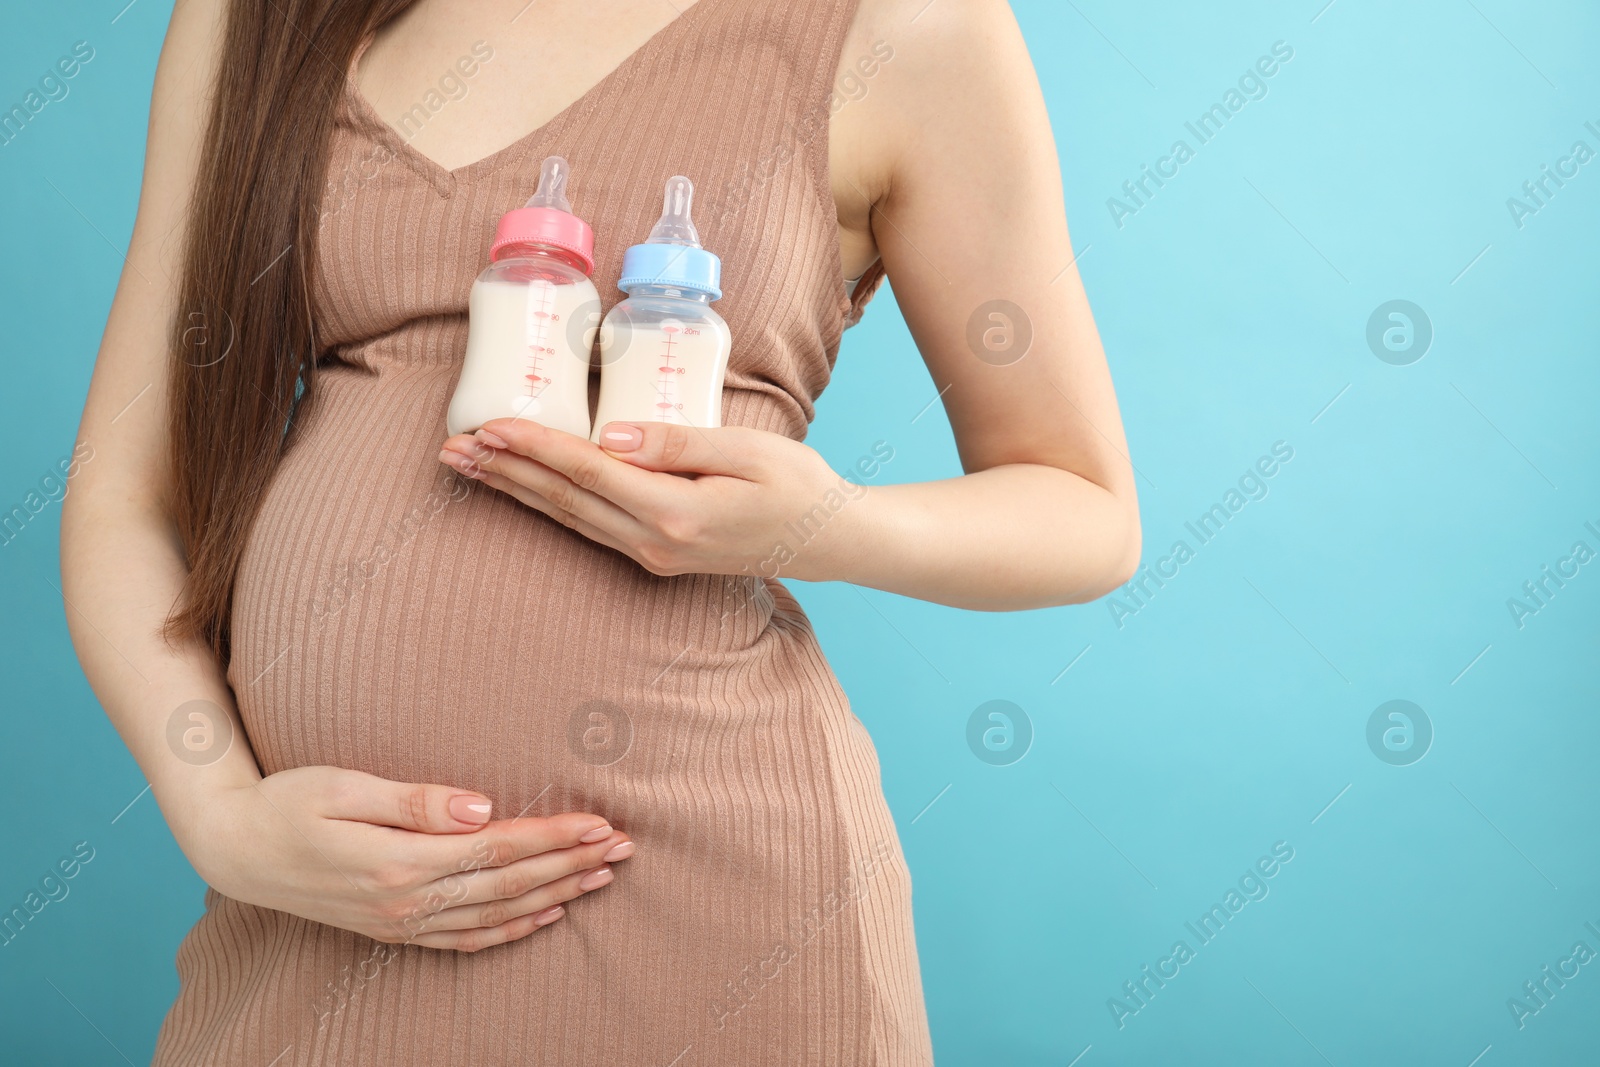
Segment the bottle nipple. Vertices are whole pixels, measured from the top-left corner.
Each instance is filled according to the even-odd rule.
[[[539,184],[536,192],[530,197],[525,206],[550,208],[571,213],[571,205],[566,196],[566,185],[570,170],[570,166],[562,156],[550,156],[543,161]]]
[[[550,156],[543,161],[537,190],[522,207],[506,212],[500,219],[490,251],[491,262],[505,255],[526,255],[543,248],[562,249],[576,257],[586,275],[593,270],[593,233],[589,226],[574,213],[566,192],[571,167],[562,156]]]
[[[689,178],[678,174],[666,182],[662,213],[646,241],[629,247],[625,252],[618,287],[631,294],[635,287],[645,285],[680,289],[705,295],[712,300],[720,299],[721,260],[717,255],[703,248],[691,217],[694,186]]]
[[[670,178],[666,184],[662,214],[645,243],[666,244],[701,248],[697,232],[691,220],[691,211],[694,189],[692,181],[687,177],[679,175]]]

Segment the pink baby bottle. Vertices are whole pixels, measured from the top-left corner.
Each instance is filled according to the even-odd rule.
[[[599,306],[598,292],[589,277],[593,269],[593,232],[587,224],[572,213],[566,194],[569,166],[561,156],[544,159],[538,189],[525,206],[502,215],[490,251],[490,265],[475,279],[469,295],[469,332],[463,368],[447,412],[448,434],[472,432],[494,418],[522,417],[582,437],[589,437],[588,384],[593,331],[583,320]]]

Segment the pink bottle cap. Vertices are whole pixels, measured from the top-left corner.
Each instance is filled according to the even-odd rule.
[[[490,261],[498,260],[503,252],[517,245],[543,245],[557,247],[572,253],[581,260],[585,274],[593,271],[593,233],[588,224],[571,212],[571,206],[564,193],[570,167],[562,157],[552,156],[543,161],[539,189],[525,206],[505,213],[499,221],[490,251]]]

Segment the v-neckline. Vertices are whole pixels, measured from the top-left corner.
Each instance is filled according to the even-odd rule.
[[[660,28],[585,91],[547,120],[510,143],[478,159],[450,169],[414,147],[404,135],[378,113],[359,87],[357,77],[359,62],[375,39],[376,29],[368,31],[359,43],[346,69],[345,94],[352,105],[377,131],[380,136],[434,186],[441,197],[451,197],[459,184],[493,171],[526,151],[528,147],[549,131],[589,105],[600,92],[620,77],[702,8],[712,4],[716,0],[698,0],[695,4]]]

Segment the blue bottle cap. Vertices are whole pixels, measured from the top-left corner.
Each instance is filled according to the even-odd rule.
[[[618,287],[627,292],[640,285],[670,286],[708,294],[712,300],[720,299],[720,257],[702,248],[690,217],[693,194],[693,183],[685,176],[673,176],[666,184],[663,213],[646,242],[631,246],[625,252]]]

